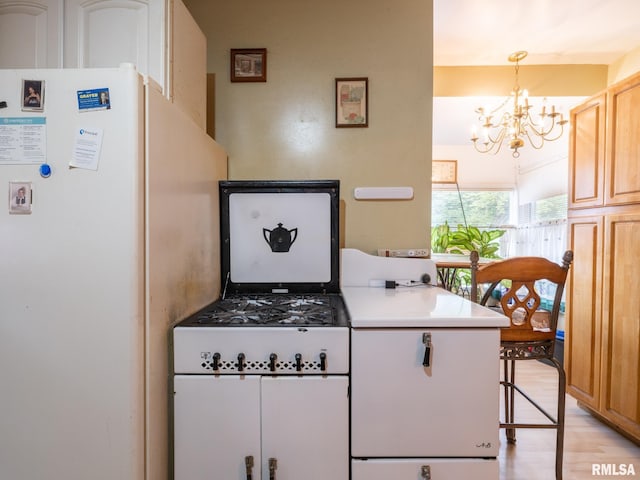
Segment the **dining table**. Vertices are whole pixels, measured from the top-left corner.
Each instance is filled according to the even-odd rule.
[[[458,269],[470,269],[471,265],[470,256],[463,254],[439,253],[432,253],[431,258],[436,265],[438,276],[438,283],[443,288],[450,291],[460,288],[459,281],[457,275]],[[495,260],[481,257],[477,265],[485,265]]]

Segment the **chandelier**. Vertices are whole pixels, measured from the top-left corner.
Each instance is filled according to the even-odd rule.
[[[530,112],[533,106],[529,104],[528,90],[520,88],[518,81],[519,62],[527,56],[527,51],[519,51],[512,54],[507,58],[510,62],[515,63],[515,84],[511,93],[499,106],[491,110],[480,107],[475,110],[478,115],[482,132],[481,139],[478,135],[477,127],[473,126],[471,139],[476,150],[482,153],[490,153],[497,154],[506,140],[509,144],[509,148],[513,150],[512,154],[514,158],[520,157],[519,148],[525,147],[525,138],[534,149],[541,149],[545,141],[553,141],[559,139],[563,134],[564,126],[568,121],[564,119],[561,113],[556,112],[555,106],[551,106],[548,110],[544,104],[538,114]]]

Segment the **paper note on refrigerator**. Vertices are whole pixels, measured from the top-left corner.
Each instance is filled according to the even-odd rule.
[[[69,165],[72,167],[94,170],[98,170],[98,166],[103,134],[102,128],[78,128],[76,132],[72,159]]]
[[[40,164],[46,161],[46,117],[2,117],[0,120],[0,164]]]

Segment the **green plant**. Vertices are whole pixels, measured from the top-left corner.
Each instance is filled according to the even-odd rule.
[[[467,227],[461,224],[458,225],[456,230],[452,230],[446,221],[444,224],[435,226],[431,229],[431,248],[433,253],[442,253],[463,254],[467,255],[474,250],[478,251],[479,256],[485,258],[500,258],[498,252],[500,245],[497,240],[505,234],[506,230],[499,229],[481,230],[478,227],[472,226]]]
[[[468,255],[473,250],[477,251],[480,257],[485,258],[497,259],[501,258],[497,253],[501,245],[497,240],[505,234],[506,230],[499,229],[481,230],[474,226],[467,226],[460,224],[453,231],[446,221],[444,224],[435,226],[431,229],[431,248],[433,253],[446,253]],[[455,269],[455,279],[451,285],[454,292],[469,286],[471,282],[470,269]]]
[[[505,234],[506,230],[499,229],[483,230],[473,226],[466,227],[463,225],[459,224],[456,231],[450,232],[448,244],[449,244],[449,253],[468,254],[473,250],[477,251],[480,257],[485,258],[492,258],[494,259],[501,258],[497,253],[500,247],[500,243],[496,241]]]
[[[431,229],[431,249],[433,253],[446,253],[449,243],[450,228],[446,220],[445,223],[441,225],[436,226]]]

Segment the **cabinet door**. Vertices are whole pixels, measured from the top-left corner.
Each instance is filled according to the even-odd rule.
[[[0,0],[0,65],[2,69],[15,68],[62,68],[62,22],[63,0]]]
[[[147,74],[162,86],[165,82],[164,67],[165,49],[165,28],[167,20],[165,12],[165,2],[145,0],[92,1],[76,0],[65,0],[64,47],[64,67],[69,68],[114,67],[126,62],[133,63],[141,74]]]
[[[605,142],[606,100],[606,94],[601,94],[574,108],[570,113],[570,120],[572,127],[569,145],[569,208],[598,206],[603,204]]]
[[[496,456],[498,451],[499,393],[499,329],[390,329],[360,330],[355,328],[352,332],[351,435],[352,457],[487,457]],[[426,350],[422,334],[431,334],[430,367],[422,366]]]
[[[640,75],[636,75],[611,87],[609,91],[607,110],[607,141],[606,156],[607,180],[605,190],[606,198],[605,203],[610,205],[640,202],[640,144],[638,140],[640,136]]]
[[[262,377],[262,435],[263,453],[262,466],[263,478],[269,478],[269,458],[277,459],[277,468],[275,477],[279,480],[349,480],[349,465],[348,376],[308,376],[302,377],[288,376],[286,377]]]
[[[605,217],[605,244],[606,248],[604,268],[603,309],[603,358],[601,412],[614,423],[622,427],[637,439],[640,439],[640,305],[638,293],[640,289],[640,268],[638,246],[640,235],[640,209],[635,206],[630,208],[636,213],[622,213]]]
[[[209,479],[246,480],[245,457],[251,455],[254,459],[253,480],[260,480],[260,376],[224,376],[224,377],[179,375],[174,378],[174,470],[176,480],[196,480]]]
[[[577,399],[595,409],[599,407],[601,329],[601,299],[603,248],[602,244],[603,234],[603,216],[586,216],[584,217],[569,218],[569,247],[574,253],[574,260],[570,269],[567,287],[567,309],[565,319],[565,364],[568,392]]]

